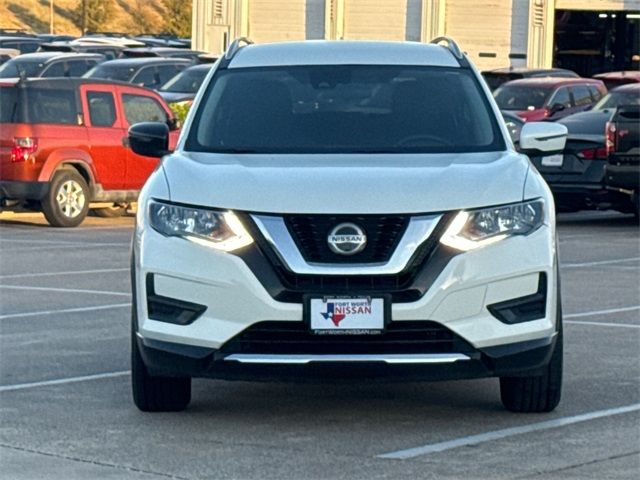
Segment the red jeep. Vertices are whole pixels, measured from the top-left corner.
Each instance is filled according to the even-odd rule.
[[[171,111],[159,95],[150,90],[124,83],[86,79],[60,79],[4,80],[0,81],[0,206],[7,207],[22,203],[32,208],[41,209],[50,225],[61,227],[74,227],[81,223],[87,214],[90,202],[102,202],[102,208],[95,209],[97,214],[103,216],[115,216],[123,211],[122,205],[136,200],[141,188],[158,163],[158,159],[136,155],[127,145],[127,130],[131,124],[147,121],[167,122],[171,131],[171,146],[175,145],[178,135],[178,124]]]

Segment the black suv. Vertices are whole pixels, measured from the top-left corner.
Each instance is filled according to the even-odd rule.
[[[111,45],[72,43],[64,41],[56,41],[49,43],[45,43],[40,46],[39,51],[44,52],[65,52],[88,53],[95,53],[103,55],[106,60],[113,60],[121,57],[121,53],[124,48],[119,46]]]
[[[634,212],[634,206],[628,194],[617,188],[612,188],[605,184],[605,168],[612,149],[611,145],[607,146],[607,126],[614,118],[623,119],[630,125],[638,119],[621,117],[615,113],[622,108],[633,107],[637,109],[640,104],[640,84],[635,83],[621,86],[612,90],[597,103],[590,110],[565,117],[557,122],[566,126],[569,132],[565,149],[562,154],[547,156],[533,156],[531,160],[550,186],[555,198],[558,211],[569,211],[603,209],[612,209],[627,213]],[[620,152],[634,151],[626,140],[617,146]],[[625,130],[629,133],[628,126]]]
[[[23,54],[36,52],[40,46],[44,41],[38,37],[24,36],[0,36],[0,48],[9,48],[19,50]]]
[[[482,76],[492,92],[503,84],[509,81],[526,78],[556,77],[567,78],[579,78],[579,75],[570,70],[554,68],[548,69],[539,69],[519,67],[510,67],[506,68],[500,68],[482,72]]]
[[[104,60],[104,56],[97,54],[63,53],[56,52],[40,52],[21,55],[7,62],[0,67],[0,78],[24,77],[35,78],[39,77],[43,78],[62,77],[80,77]]]
[[[139,85],[154,89],[158,89],[177,74],[192,64],[189,60],[176,58],[167,58],[149,57],[147,58],[123,59],[108,61],[101,64],[94,68],[85,75],[86,78],[96,78],[122,81]]]

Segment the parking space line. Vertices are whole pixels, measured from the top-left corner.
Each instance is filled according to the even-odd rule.
[[[43,277],[51,276],[70,275],[92,274],[99,273],[127,272],[131,269],[127,268],[113,268],[111,269],[104,269],[82,270],[67,271],[57,272],[46,272],[34,273],[18,274],[0,275],[0,279],[24,278]]]
[[[77,240],[73,241],[61,240],[46,240],[24,239],[18,238],[16,239],[0,238],[0,243],[18,243],[22,245],[26,242],[30,244],[40,244],[47,245],[45,244],[66,245],[73,245],[75,246],[88,244],[86,243],[95,244],[88,241],[81,241]],[[98,245],[129,245],[129,242],[102,242]]]
[[[80,293],[100,295],[119,296],[129,296],[132,294],[123,292],[107,291],[83,289],[60,288],[50,287],[23,286],[21,285],[0,285],[0,289],[16,290],[29,291],[45,291],[67,293]]]
[[[131,371],[115,371],[117,372],[112,372],[90,375],[43,381],[0,386],[0,392],[14,391],[27,389],[44,386],[56,385],[74,383],[109,378],[114,378],[129,375]]]
[[[119,231],[124,230],[132,230],[134,227],[134,221],[130,224],[126,224],[110,226],[97,226],[99,225],[80,227],[75,227],[71,229],[60,229],[50,228],[45,225],[37,224],[20,224],[18,228],[11,228],[18,226],[16,223],[7,223],[10,218],[2,218],[0,214],[0,230],[3,230],[3,236],[7,233],[14,233],[18,235],[23,233],[40,232],[53,235],[68,236],[73,236],[76,232],[81,231],[110,230],[115,230]]]
[[[377,458],[403,460],[457,448],[464,446],[477,445],[482,443],[533,432],[561,427],[587,421],[638,411],[640,410],[640,403],[636,403],[631,405],[586,413],[568,417],[563,417],[551,420],[515,427],[507,428],[459,438],[451,440],[393,452],[377,455]]]
[[[579,263],[572,263],[564,264],[560,263],[560,268],[582,268],[587,267],[604,265],[622,263],[640,260],[640,257],[629,257],[627,258],[623,258],[619,259],[598,261]]]
[[[12,254],[18,253],[29,252],[35,250],[40,251],[50,249],[66,249],[73,248],[77,249],[81,248],[82,249],[100,247],[100,248],[109,247],[118,247],[129,246],[131,243],[90,243],[92,242],[84,243],[74,243],[72,244],[67,242],[63,244],[59,243],[55,245],[44,245],[36,247],[28,247],[10,250]]]
[[[569,320],[570,321],[563,321],[563,323],[567,324],[586,325],[590,325],[606,327],[611,327],[632,328],[640,328],[640,325],[632,324],[613,323],[603,322],[578,321],[573,321]]]
[[[640,304],[635,306],[609,309],[593,311],[563,315],[563,319],[586,317],[591,316],[612,314],[617,313],[627,312],[631,311],[640,310]]]
[[[120,304],[112,304],[96,306],[71,308],[65,309],[42,311],[36,311],[19,313],[0,315],[0,320],[6,319],[48,315],[66,313],[86,312],[121,308],[130,307],[132,303],[122,303]]]
[[[6,238],[0,238],[0,244],[5,243],[19,243],[23,245],[26,241],[30,244],[66,244],[73,243],[75,244],[79,242],[70,242],[63,240],[41,240],[22,238],[16,238],[12,239]]]

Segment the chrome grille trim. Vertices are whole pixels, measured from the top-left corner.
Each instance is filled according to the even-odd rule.
[[[389,260],[384,263],[335,264],[327,263],[310,263],[305,260],[294,241],[282,217],[277,216],[252,214],[251,217],[265,239],[277,254],[279,259],[287,269],[297,274],[320,275],[391,275],[400,273],[406,268],[411,258],[421,244],[425,242],[431,235],[441,219],[441,214],[412,217],[405,232]]]
[[[388,364],[444,364],[470,360],[469,356],[458,353],[448,353],[444,354],[352,354],[328,355],[292,354],[285,355],[273,354],[232,354],[224,358],[225,361],[231,361],[248,364],[271,364],[294,365],[303,365],[311,363],[360,362],[380,362]]]

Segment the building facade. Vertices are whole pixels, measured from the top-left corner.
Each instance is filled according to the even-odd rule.
[[[584,75],[608,70],[636,68],[640,54],[640,0],[193,0],[193,48],[214,53],[221,53],[233,38],[246,35],[256,43],[310,39],[367,39],[426,42],[435,37],[445,35],[453,37],[479,68],[486,69],[510,66],[548,67],[559,66],[573,69]]]

